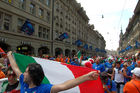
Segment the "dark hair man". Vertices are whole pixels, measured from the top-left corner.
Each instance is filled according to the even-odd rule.
[[[26,69],[26,71],[22,74],[17,65],[14,59],[13,58],[12,53],[13,52],[9,51],[7,57],[8,55],[8,58],[10,62],[11,66],[19,78],[21,86],[21,88],[20,92],[23,93],[27,92],[28,93],[36,92],[37,93],[55,93],[65,90],[72,88],[88,80],[96,80],[98,78],[98,74],[94,71],[91,72],[75,79],[69,80],[61,84],[56,85],[48,84],[41,84],[42,81],[44,77],[44,73],[41,66],[38,64],[29,64]]]
[[[110,79],[109,78],[107,72],[106,73],[105,71],[101,73],[100,76],[102,83],[103,83],[104,93],[116,93],[116,89],[117,91],[116,86],[116,85],[114,81]]]
[[[111,79],[114,80],[117,86],[117,93],[122,93],[123,92],[124,82],[123,68],[121,68],[120,64],[121,66],[121,62],[119,61],[116,62],[116,66],[113,70],[113,73]]]

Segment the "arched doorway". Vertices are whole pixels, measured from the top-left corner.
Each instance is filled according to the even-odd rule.
[[[38,49],[38,53],[41,58],[43,54],[50,54],[50,51],[48,47],[41,47]]]
[[[55,51],[55,55],[56,57],[61,54],[63,54],[63,50],[60,48],[56,48]]]
[[[72,50],[72,56],[73,58],[75,54],[76,56],[76,50]]]
[[[19,45],[21,46],[17,46],[17,53],[20,53],[26,55],[30,55],[34,54],[34,48],[32,46],[28,45]]]
[[[6,52],[8,52],[11,48],[9,45],[3,42],[0,42],[0,47]]]
[[[65,56],[68,56],[66,57],[70,56],[70,51],[71,50],[67,49],[65,51]]]

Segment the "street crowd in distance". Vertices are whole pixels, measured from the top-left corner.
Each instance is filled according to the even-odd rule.
[[[117,56],[112,55],[105,57],[93,56],[89,56],[81,55],[81,57],[79,59],[76,55],[73,57],[68,57],[61,55],[63,54],[56,56],[58,57],[53,57],[46,54],[45,56],[45,54],[40,57],[41,58],[48,60],[52,60],[58,62],[60,62],[68,64],[77,66],[81,66],[97,70],[100,72],[100,75],[99,75],[103,85],[104,91],[104,93],[140,93],[140,51],[137,52],[137,53],[133,55],[129,55]],[[0,93],[8,93],[6,92],[14,93],[12,92],[9,91],[16,91],[15,93],[20,93],[20,87],[19,78],[17,78],[17,77],[11,66],[6,54],[0,54],[0,80],[6,78],[8,78],[8,80],[4,81],[0,86],[1,88]]]

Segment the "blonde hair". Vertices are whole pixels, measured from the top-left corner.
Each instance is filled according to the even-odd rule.
[[[128,64],[126,62],[122,65],[124,66],[128,66]]]

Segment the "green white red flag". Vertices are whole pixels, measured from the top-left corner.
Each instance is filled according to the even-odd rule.
[[[22,72],[24,72],[26,68],[29,63],[37,63],[41,65],[44,71],[45,75],[45,77],[42,83],[50,83],[56,85],[54,84],[59,84],[71,79],[73,79],[85,74],[91,71],[95,71],[94,70],[89,68],[77,66],[75,66],[67,64],[54,61],[50,60],[42,59],[40,58],[27,56],[15,53],[13,53],[13,55],[15,59],[18,66]],[[87,81],[83,83],[78,86],[68,90],[60,92],[61,93],[104,93],[103,87],[101,81],[99,77],[97,80],[89,81]]]

